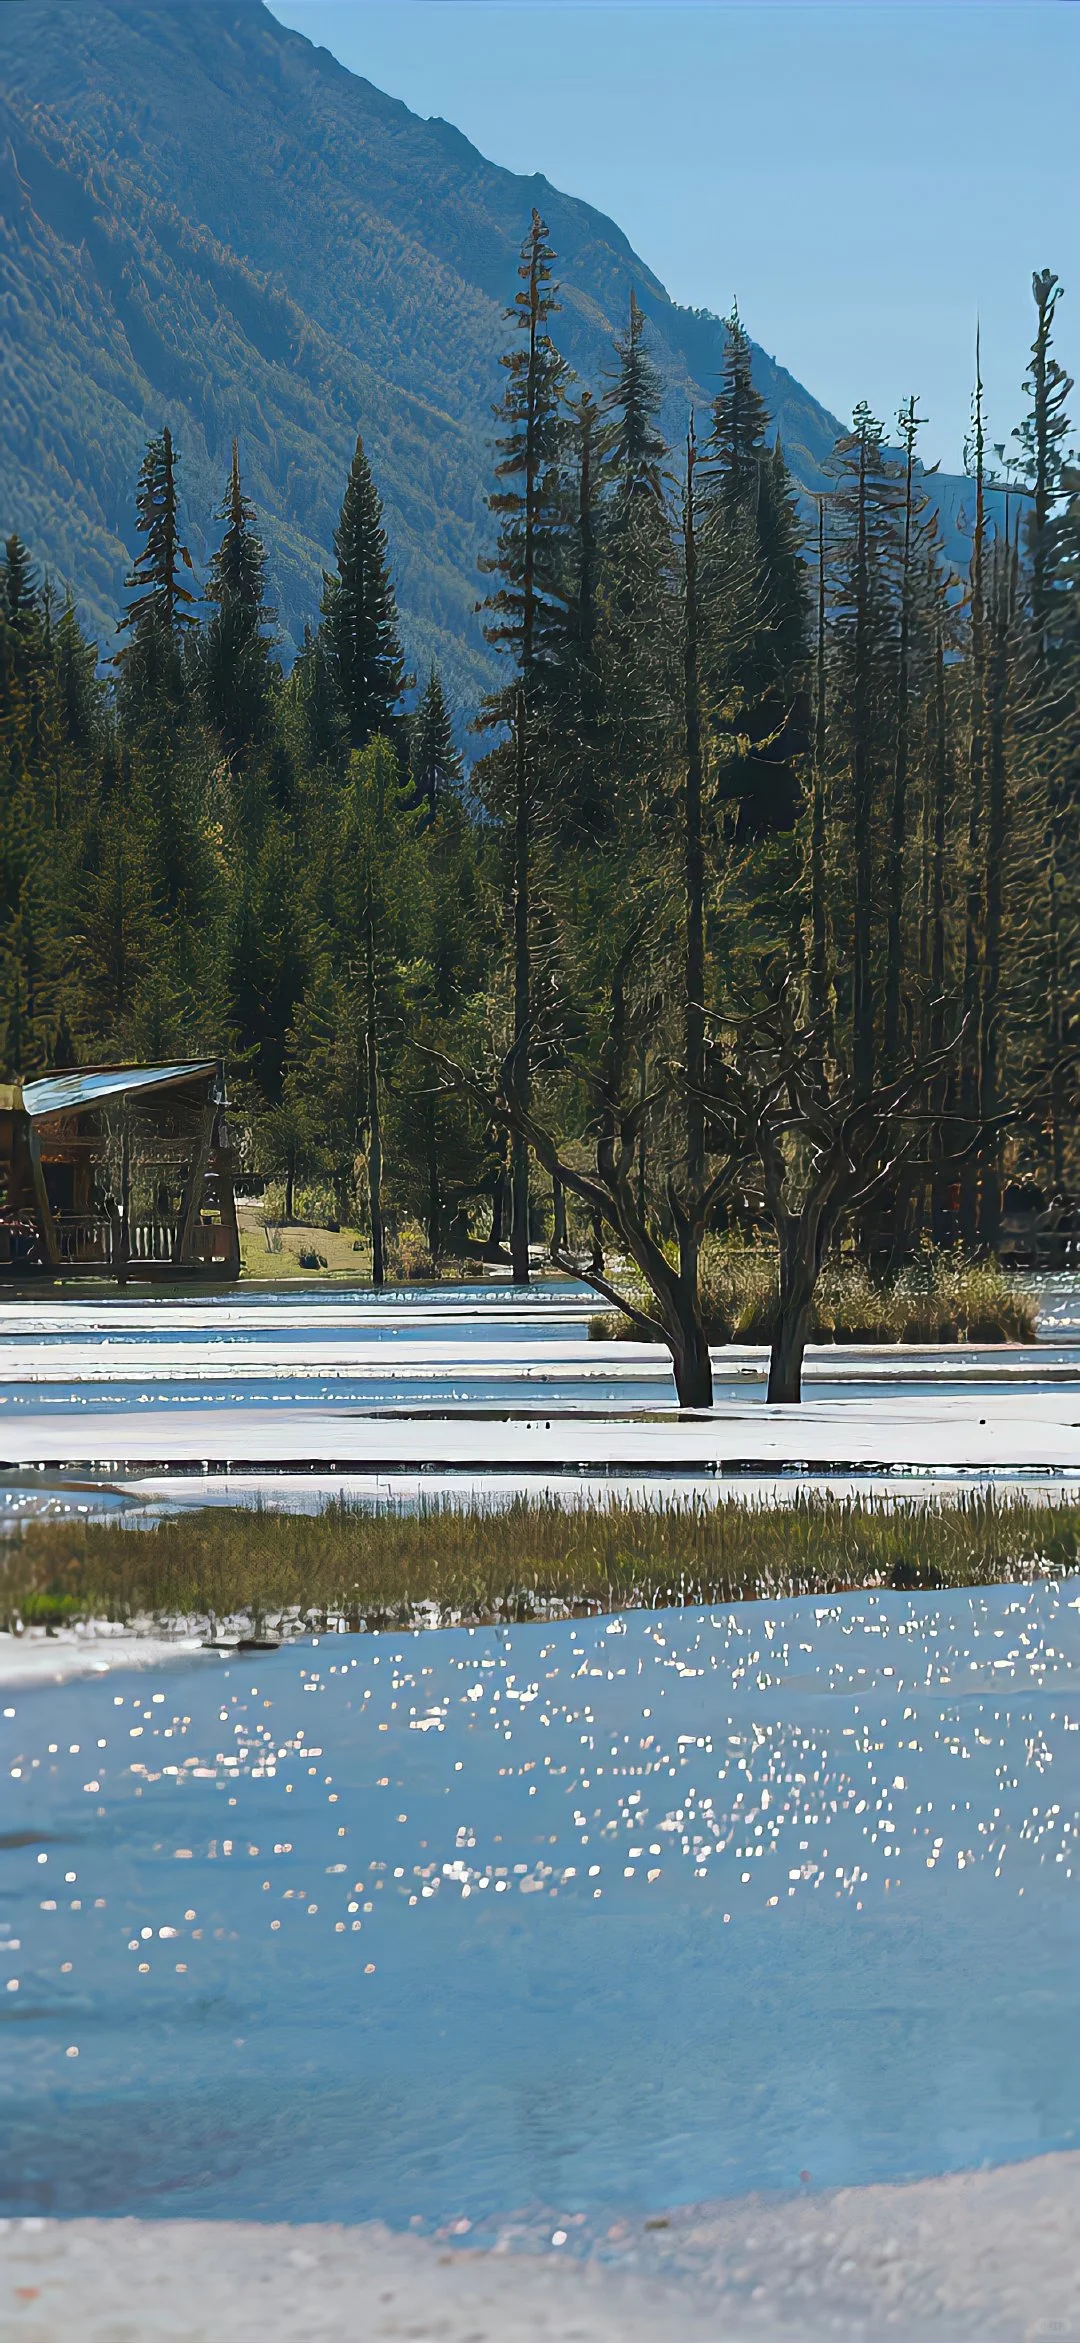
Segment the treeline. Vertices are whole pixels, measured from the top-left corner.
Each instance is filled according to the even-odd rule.
[[[667,1340],[694,1319],[697,1253],[706,1228],[762,1213],[813,1262],[846,1213],[869,1249],[926,1235],[995,1247],[1006,1179],[1024,1172],[1061,1189],[1073,1174],[1080,484],[1067,459],[1069,381],[1052,352],[1057,279],[1035,277],[1035,331],[1019,430],[993,449],[977,379],[970,440],[970,561],[961,579],[944,560],[914,397],[889,431],[862,405],[835,450],[832,487],[807,517],[752,377],[748,338],[733,314],[714,406],[669,450],[644,319],[633,300],[605,382],[583,387],[559,357],[554,257],[535,215],[523,251],[497,426],[486,622],[505,680],[472,719],[481,752],[466,780],[439,676],[407,677],[377,493],[358,440],[322,601],[289,675],[276,660],[263,549],[235,456],[201,593],[183,544],[177,453],[167,429],[148,448],[136,492],[140,542],[119,649],[107,671],[15,538],[7,544],[1,621],[3,1058],[7,1075],[73,1059],[227,1053],[251,1170],[326,1185],[340,1218],[367,1217],[379,1272],[385,1221],[420,1220],[433,1253],[506,1247],[524,1277],[530,1236],[564,1249],[594,1222],[594,1273],[611,1232],[636,1261]]]

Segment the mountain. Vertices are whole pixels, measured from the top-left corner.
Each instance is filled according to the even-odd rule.
[[[557,338],[579,376],[600,388],[633,289],[647,314],[665,386],[665,427],[677,446],[691,402],[709,404],[722,358],[723,328],[711,313],[678,307],[611,220],[547,183],[494,167],[448,122],[422,120],[276,20],[254,0],[5,0],[0,9],[0,299],[3,315],[0,528],[16,528],[57,579],[73,588],[87,623],[107,642],[120,607],[133,544],[133,484],[145,440],[167,420],[180,447],[189,543],[200,566],[207,556],[234,432],[270,548],[272,581],[286,649],[315,612],[357,424],[382,492],[409,654],[417,668],[436,658],[462,702],[472,704],[491,672],[476,613],[493,421],[520,243],[535,203],[548,221],[563,292]],[[813,489],[840,425],[780,365],[757,351],[755,369],[799,483]]]

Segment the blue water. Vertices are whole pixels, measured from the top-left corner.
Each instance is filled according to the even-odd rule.
[[[556,2211],[597,2235],[611,2216],[760,2187],[858,2182],[1026,2156],[1080,2142],[1080,1598],[1075,1585],[933,1596],[886,1594],[491,1631],[349,1637],[0,1696],[0,2210],[493,2223]]]
[[[227,1381],[124,1380],[9,1384],[0,1395],[0,1428],[6,1411],[67,1415],[73,1407],[97,1412],[143,1406],[156,1410],[219,1407],[233,1412],[271,1407],[318,1407],[321,1413],[429,1414],[434,1411],[458,1415],[526,1413],[530,1415],[597,1410],[625,1414],[646,1408],[672,1410],[673,1392],[670,1375],[624,1383],[602,1373],[588,1379],[508,1372],[498,1378],[458,1380],[452,1374],[411,1377],[397,1368],[390,1376],[232,1377]]]

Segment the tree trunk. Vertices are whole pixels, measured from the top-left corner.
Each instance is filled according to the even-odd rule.
[[[867,458],[865,439],[860,446],[853,705],[853,764],[852,779],[855,880],[853,927],[853,979],[852,1008],[854,1077],[859,1095],[867,1096],[874,1084],[874,1004],[872,955],[873,867],[873,784],[870,766],[871,676]]]
[[[442,1211],[440,1190],[436,1100],[430,1096],[426,1102],[427,1209],[428,1243],[433,1265],[439,1257],[442,1240]]]
[[[295,1195],[296,1153],[294,1148],[288,1150],[285,1180],[284,1205],[284,1216],[286,1223],[291,1225],[294,1219]]]
[[[771,1347],[769,1379],[767,1396],[769,1403],[797,1405],[801,1403],[801,1379],[804,1353],[809,1330],[811,1297],[781,1305]]]
[[[1065,1188],[1064,1126],[1064,1070],[1061,1063],[1064,1033],[1061,974],[1060,923],[1057,890],[1056,857],[1058,853],[1056,812],[1051,818],[1047,882],[1048,984],[1048,1037],[1050,1058],[1049,1109],[1053,1181],[1056,1192],[1063,1193]]]
[[[976,502],[970,573],[972,683],[969,762],[968,853],[966,892],[963,998],[965,1024],[960,1081],[961,1110],[969,1143],[973,1139],[978,1108],[978,1024],[982,938],[982,840],[984,813],[986,691],[986,652],[984,572],[985,538],[984,437],[981,366],[977,344],[977,372],[974,435]],[[973,1155],[960,1166],[960,1231],[963,1244],[973,1250],[978,1238],[978,1165]]]
[[[121,1196],[117,1271],[118,1283],[126,1283],[131,1251],[130,1152],[130,1137],[127,1104],[125,1100],[122,1110]],[[193,1215],[190,1207],[185,1219],[197,1224],[198,1202],[201,1197],[202,1181],[202,1164],[197,1156],[196,1161],[197,1169],[192,1172],[192,1196],[195,1200]]]
[[[809,1007],[812,1021],[816,1023],[825,1017],[828,999],[828,935],[826,897],[826,869],[827,649],[826,594],[825,497],[818,496],[818,549],[815,738],[812,783],[810,854],[810,966]]]
[[[812,1308],[818,1277],[824,1231],[819,1223],[808,1225],[802,1218],[778,1230],[780,1246],[778,1315],[772,1343],[767,1398],[770,1403],[796,1405],[801,1403],[801,1380],[804,1352],[810,1329]]]
[[[374,922],[369,888],[365,916],[367,1039],[367,1106],[369,1133],[368,1166],[369,1197],[372,1249],[372,1284],[380,1289],[385,1284],[385,1250],[382,1211],[382,1174],[383,1170],[375,973]]]
[[[933,821],[930,866],[930,981],[931,1005],[929,1043],[931,1052],[940,1052],[944,1041],[945,935],[945,880],[947,839],[952,780],[945,673],[944,627],[938,618],[935,647],[933,734]],[[931,1224],[934,1244],[940,1246],[946,1241],[949,1179],[939,1167],[935,1169],[932,1181]],[[931,1145],[934,1156],[941,1159],[943,1124],[949,1100],[950,1084],[944,1070],[934,1085],[931,1102],[932,1117]]]
[[[514,1079],[516,1093],[522,1106],[527,1109],[530,1101],[529,1032],[531,984],[529,927],[530,833],[525,693],[519,688],[517,704],[514,935],[514,1008],[515,1024]],[[514,1283],[529,1283],[529,1158],[527,1141],[515,1131],[512,1144],[512,1214],[511,1237],[512,1272]]]
[[[502,1247],[504,1230],[507,1180],[507,1143],[505,1132],[500,1139],[501,1163],[496,1175],[492,1191],[491,1220],[488,1242],[488,1248],[494,1257]]]
[[[1006,732],[1009,685],[1009,638],[1012,615],[1012,555],[1008,553],[996,562],[988,682],[989,705],[984,923],[980,1041],[980,1120],[989,1123],[997,1115],[1000,1067],[1002,946],[1007,840],[1007,798],[1008,758]],[[993,1253],[1000,1242],[1002,1149],[1000,1135],[993,1135],[983,1164],[980,1222],[981,1243]]]
[[[637,1202],[639,1218],[644,1228],[647,1218],[647,1139],[644,1117],[639,1128],[637,1147]],[[642,1102],[647,1095],[648,1073],[648,1044],[643,1040],[639,1047],[638,1061],[639,1069],[639,1092]]]
[[[552,1244],[551,1248],[553,1259],[561,1256],[565,1258],[568,1246],[568,1236],[565,1191],[563,1182],[558,1174],[554,1174],[552,1180],[553,1223],[552,1228]]]
[[[685,919],[684,1009],[687,1085],[686,1108],[686,1156],[687,1208],[691,1218],[705,1176],[705,1120],[703,1103],[705,1018],[704,852],[702,826],[703,770],[698,628],[698,599],[695,482],[696,446],[692,418],[687,445],[684,532],[684,711],[686,768],[684,801]]]
[[[884,1057],[886,1069],[891,1073],[899,1062],[903,955],[903,917],[909,752],[909,726],[913,524],[915,512],[914,477],[916,423],[915,401],[912,397],[903,419],[906,459],[900,638],[897,679],[896,738],[887,869],[887,947],[884,1015]]]
[[[680,1321],[677,1333],[669,1337],[678,1401],[682,1409],[709,1410],[713,1403],[713,1382],[711,1356],[695,1297],[686,1296],[679,1313]]]

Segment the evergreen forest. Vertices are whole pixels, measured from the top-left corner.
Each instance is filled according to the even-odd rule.
[[[781,1311],[772,1396],[792,1397],[818,1272],[838,1240],[894,1261],[926,1241],[994,1254],[1006,1198],[1021,1182],[1064,1194],[1077,1177],[1074,1055],[1080,757],[1080,473],[1070,463],[1069,380],[1053,353],[1058,279],[1033,277],[1032,338],[1014,432],[991,444],[975,352],[964,564],[947,558],[914,396],[887,420],[857,406],[815,498],[795,490],[735,312],[713,401],[669,447],[648,323],[634,296],[601,379],[581,382],[559,352],[558,260],[534,212],[509,300],[488,497],[491,551],[475,590],[500,680],[477,708],[455,707],[438,671],[407,673],[377,482],[358,436],[319,600],[288,669],[277,652],[273,579],[236,444],[201,576],[189,553],[183,450],[163,424],[133,484],[139,542],[115,654],[106,662],[19,537],[7,538],[0,582],[0,1079],[76,1063],[226,1057],[240,1182],[280,1181],[284,1204],[364,1230],[376,1283],[400,1269],[403,1231],[419,1232],[431,1265],[501,1260],[523,1281],[540,1245],[622,1303],[604,1262],[633,1263],[635,1323],[670,1345],[681,1399],[701,1405],[711,1390],[699,1292],[701,1247],[717,1229],[770,1230],[779,1248]]]

